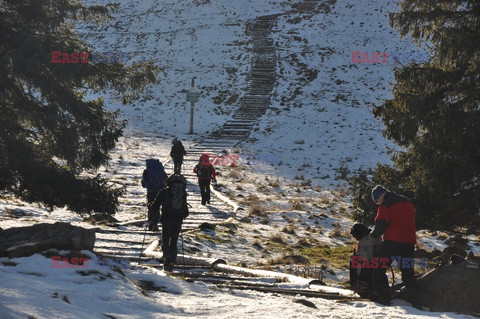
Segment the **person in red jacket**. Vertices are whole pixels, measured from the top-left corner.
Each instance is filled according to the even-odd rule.
[[[383,235],[383,241],[377,250],[376,253],[379,258],[389,258],[390,265],[395,257],[402,274],[402,280],[406,287],[411,302],[414,307],[421,309],[423,302],[419,287],[414,271],[414,264],[412,261],[414,257],[414,248],[416,241],[415,208],[413,204],[407,197],[399,195],[389,191],[378,184],[372,191],[372,199],[378,206],[377,214],[375,218],[375,230],[369,235],[375,240]],[[372,273],[373,287],[373,291],[378,302],[386,305],[390,305],[391,294],[388,283],[388,279],[386,275],[386,268],[374,268]],[[409,262],[401,262],[404,259]]]
[[[216,181],[216,172],[213,166],[210,162],[208,154],[202,154],[199,160],[199,162],[195,167],[193,171],[197,176],[201,193],[202,201],[202,205],[210,204],[210,180]]]

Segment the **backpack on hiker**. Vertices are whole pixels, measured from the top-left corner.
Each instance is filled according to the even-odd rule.
[[[165,214],[171,217],[180,217],[183,219],[189,215],[187,203],[187,195],[186,186],[187,182],[185,178],[178,174],[174,174],[168,178],[167,182],[166,197],[166,205],[164,205],[165,210]]]
[[[203,165],[199,164],[197,168],[197,173],[196,173],[198,178],[203,179],[209,179],[211,175],[211,173],[209,165]]]
[[[352,288],[360,297],[365,298],[369,298],[371,297],[373,282],[372,273],[372,269],[368,268],[356,268],[352,267],[353,262],[352,262],[354,258],[360,257],[361,259],[365,258],[358,254],[356,250],[354,250],[353,254],[350,259],[350,263],[349,267],[350,273],[350,284]]]
[[[141,184],[145,189],[146,187],[148,192],[159,192],[165,185],[165,181],[167,176],[164,169],[162,163],[157,159],[146,159],[146,168],[143,173]]]
[[[349,270],[350,274],[350,284],[353,290],[362,298],[371,298],[372,294],[373,281],[372,280],[372,268],[357,267],[353,267],[354,260],[359,261],[359,265],[363,265],[363,259],[371,260],[375,254],[375,248],[371,238],[367,237],[371,230],[362,224],[355,224],[352,228],[350,232],[354,238],[358,240],[357,249],[354,249],[353,254],[350,258]]]

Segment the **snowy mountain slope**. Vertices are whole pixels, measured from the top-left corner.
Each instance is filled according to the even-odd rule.
[[[381,51],[410,48],[412,44],[398,40],[384,13],[395,8],[392,1],[373,3],[366,1],[340,0],[329,6],[331,11],[315,14],[291,13],[298,1],[228,1],[224,0],[184,1],[162,0],[152,1],[124,0],[112,26],[101,29],[87,27],[82,31],[100,50],[130,52],[129,63],[153,58],[166,71],[159,76],[159,83],[149,87],[139,100],[131,105],[121,106],[113,99],[108,100],[109,109],[119,109],[130,122],[127,137],[122,139],[112,156],[111,166],[101,172],[128,188],[116,219],[127,221],[143,219],[145,191],[138,185],[144,161],[151,156],[167,161],[171,136],[180,136],[188,146],[203,133],[218,128],[232,113],[245,91],[250,58],[248,38],[244,33],[246,22],[260,15],[282,13],[273,33],[280,53],[279,80],[269,112],[258,122],[258,129],[237,151],[278,154],[282,164],[278,166],[242,166],[238,168],[219,167],[222,190],[246,208],[231,225],[218,226],[214,232],[193,232],[185,236],[185,250],[193,254],[228,259],[229,263],[271,267],[269,261],[290,254],[301,254],[303,249],[293,247],[301,241],[312,246],[348,247],[352,240],[345,235],[352,223],[348,218],[349,202],[341,190],[335,188],[338,167],[343,164],[350,170],[372,167],[378,161],[387,161],[383,146],[389,143],[380,136],[381,124],[372,118],[369,106],[388,96],[388,81],[392,81],[391,65],[352,65],[350,50]],[[228,291],[200,283],[192,284],[167,277],[161,272],[139,269],[125,270],[128,279],[102,266],[91,268],[99,272],[84,276],[71,269],[51,269],[51,260],[40,256],[11,260],[19,265],[13,266],[4,258],[0,259],[1,286],[0,299],[0,317],[13,318],[35,317],[86,318],[164,318],[184,316],[232,318],[251,316],[270,319],[273,313],[284,318],[330,316],[336,318],[425,317],[464,318],[457,314],[420,312],[397,300],[394,307],[386,308],[367,302],[340,303],[309,298],[320,309],[314,310],[293,302],[294,298],[248,292]],[[66,209],[56,209],[50,213],[39,207],[8,198],[0,203],[0,227],[5,228],[42,222],[67,221],[86,227],[92,227]],[[196,110],[196,135],[188,136],[188,116],[184,93],[194,75],[202,95]],[[147,292],[147,296],[133,283],[137,280],[149,280],[166,292]],[[330,280],[343,281],[346,273],[344,268],[335,268]],[[431,237],[422,241],[428,247],[442,247],[444,243]],[[291,272],[292,267],[274,266]],[[328,265],[328,260],[314,265]]]
[[[407,40],[400,40],[396,32],[389,26],[388,13],[397,10],[396,1],[367,1],[337,0],[329,13],[311,14],[287,14],[280,17],[273,34],[279,51],[278,82],[270,110],[258,125],[258,131],[251,135],[252,141],[243,144],[248,150],[278,154],[283,163],[277,170],[279,176],[302,176],[312,180],[313,184],[336,185],[340,176],[350,176],[358,169],[370,169],[378,162],[389,162],[385,147],[395,147],[381,136],[383,124],[371,114],[372,105],[379,105],[383,99],[391,98],[394,62],[390,59],[389,63],[363,64],[353,64],[351,51],[376,52],[416,51],[420,50]]]
[[[246,152],[277,154],[283,163],[276,169],[276,175],[292,177],[301,175],[317,184],[332,186],[339,183],[338,177],[349,176],[358,169],[370,169],[378,162],[389,162],[385,146],[395,147],[381,136],[383,125],[370,114],[372,106],[391,96],[394,62],[371,64],[352,64],[351,51],[374,52],[419,51],[408,39],[400,40],[396,32],[389,25],[387,13],[397,10],[395,0],[378,2],[345,0],[331,1],[314,12],[298,12],[297,7],[302,1],[173,1],[143,1],[123,0],[114,22],[101,29],[87,29],[83,31],[89,41],[101,50],[127,52],[130,56],[128,63],[151,59],[166,70],[159,77],[159,82],[149,87],[139,100],[130,105],[120,106],[116,100],[109,100],[110,109],[119,109],[130,122],[130,128],[161,135],[180,136],[188,140],[189,104],[185,100],[185,93],[190,87],[191,78],[196,77],[196,87],[202,93],[195,112],[195,132],[202,134],[219,128],[232,114],[245,92],[249,68],[251,43],[244,32],[246,23],[259,15],[280,14],[273,32],[278,54],[277,83],[269,111],[260,120],[250,139],[242,144]]]
[[[201,318],[235,318],[249,316],[268,319],[280,309],[282,318],[306,317],[313,318],[329,315],[334,318],[356,317],[365,318],[392,316],[406,318],[434,316],[445,318],[468,318],[457,314],[420,312],[401,301],[395,301],[395,306],[386,308],[364,301],[341,303],[316,298],[302,298],[314,303],[319,309],[311,309],[294,302],[298,298],[265,294],[249,291],[231,291],[200,283],[189,283],[168,277],[162,272],[139,268],[123,269],[127,277],[92,260],[87,269],[52,268],[52,260],[39,255],[24,258],[0,258],[0,318],[45,318],[54,316],[60,318],[104,318],[110,316],[117,318],[174,318],[182,316],[193,316]],[[267,246],[263,241],[281,233],[287,247],[301,240],[316,244],[342,245],[346,238],[331,236],[335,229],[334,223],[338,221],[343,230],[349,229],[349,222],[333,211],[339,211],[348,204],[339,201],[339,195],[319,189],[302,188],[286,180],[279,181],[280,192],[293,195],[298,189],[305,194],[319,196],[318,202],[304,203],[304,210],[292,210],[288,199],[275,201],[268,197],[260,197],[261,201],[277,205],[267,215],[248,216],[248,212],[240,212],[235,224],[237,231],[227,237],[232,225],[219,226],[213,232],[198,232],[206,236],[196,236],[192,233],[185,235],[185,246],[187,251],[198,256],[211,254],[215,258],[223,257],[231,264],[238,262],[250,263],[255,260],[267,260],[276,256],[274,247]],[[169,148],[169,140],[155,139],[154,145],[151,138],[130,138],[122,141],[113,155],[114,159],[108,172],[118,171],[115,176],[124,176],[123,183],[131,186],[128,196],[123,199],[122,211],[115,216],[122,220],[143,218],[145,211],[131,209],[130,205],[145,198],[138,184],[137,166],[133,165],[143,156],[135,147],[145,150],[144,156]],[[4,202],[0,207],[0,227],[5,228],[43,222],[65,221],[86,227],[92,227],[70,211],[57,209],[50,213],[34,205],[23,204],[12,200],[7,206]],[[256,241],[262,243],[270,254],[253,249],[249,251],[251,244]],[[252,178],[242,184],[247,190],[263,184]],[[283,232],[292,222],[297,225],[295,235]],[[346,279],[340,270],[334,269],[339,281]],[[251,218],[252,224],[241,220],[245,217]],[[268,219],[268,223],[261,223],[261,219]],[[321,212],[332,216],[321,216]],[[95,259],[93,254],[84,252]],[[312,231],[305,230],[309,225]]]
[[[188,132],[189,116],[189,105],[185,100],[185,92],[190,89],[191,79],[197,77],[195,84],[201,95],[195,114],[196,118],[195,131],[202,134],[219,127],[239,104],[239,99],[246,88],[246,76],[249,69],[248,38],[245,34],[245,23],[258,15],[281,10],[282,1],[263,2],[251,1],[185,1],[163,0],[151,1],[123,0],[115,22],[102,29],[92,28],[86,29],[82,32],[95,47],[107,51],[126,52],[130,56],[128,64],[152,59],[165,71],[158,77],[158,83],[149,87],[138,101],[130,105],[121,106],[115,101],[111,101],[110,109],[120,108],[124,116],[129,119],[131,127],[142,131],[174,135],[181,135]],[[87,1],[87,3],[105,3],[109,1]]]

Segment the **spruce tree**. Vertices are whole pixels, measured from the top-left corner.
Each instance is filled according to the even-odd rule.
[[[80,213],[94,212],[115,213],[122,190],[111,186],[108,181],[98,175],[94,177],[85,177],[84,170],[95,170],[109,161],[109,153],[122,133],[125,123],[118,121],[117,114],[105,110],[103,98],[88,99],[87,95],[92,93],[113,92],[125,103],[136,96],[144,86],[155,81],[158,68],[150,62],[128,66],[121,63],[52,63],[52,51],[88,53],[96,52],[79,35],[76,30],[77,23],[93,24],[104,23],[110,20],[117,5],[97,6],[84,6],[79,0],[0,0],[0,190],[18,196],[26,201],[43,203],[50,207],[63,206]]]
[[[391,25],[399,31],[401,36],[410,35],[416,43],[431,46],[432,61],[421,65],[412,63],[395,71],[396,83],[393,90],[393,97],[374,109],[374,115],[381,118],[386,127],[384,135],[405,149],[392,155],[394,167],[387,169],[378,166],[371,181],[359,178],[352,181],[357,207],[363,207],[357,217],[368,213],[366,200],[372,201],[368,193],[358,191],[363,182],[372,186],[376,182],[413,197],[417,210],[417,219],[420,227],[448,229],[459,227],[478,228],[480,224],[480,28],[480,3],[476,0],[404,0],[400,5],[400,12],[390,14]]]

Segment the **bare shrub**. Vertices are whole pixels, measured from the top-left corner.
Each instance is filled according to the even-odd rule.
[[[299,200],[295,200],[292,204],[291,210],[303,210],[303,206]]]

